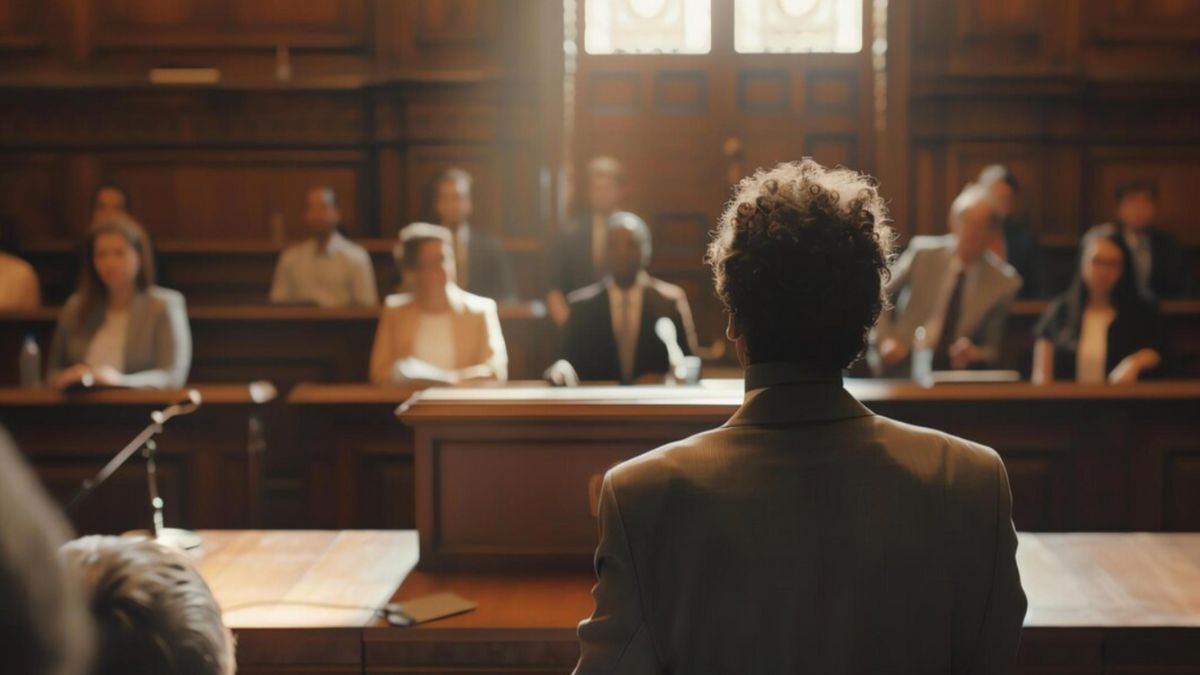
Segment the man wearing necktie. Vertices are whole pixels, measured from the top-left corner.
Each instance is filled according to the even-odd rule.
[[[996,223],[987,191],[977,183],[966,187],[955,200],[950,211],[951,234],[941,237],[917,236],[894,265],[887,290],[893,300],[894,310],[881,316],[873,335],[869,359],[876,375],[903,376],[907,374],[913,338],[917,328],[925,328],[926,344],[934,345],[934,368],[938,370],[959,369],[992,365],[996,359],[1009,306],[1023,283],[1016,270],[987,248]]]
[[[668,317],[675,326],[680,348],[686,356],[695,352],[696,336],[685,292],[679,287],[651,277],[646,270],[651,254],[650,230],[641,218],[629,212],[616,212],[609,217],[605,248],[606,277],[567,296],[571,313],[564,329],[561,358],[547,373],[552,382],[562,384],[577,381],[614,381],[622,383],[661,382],[670,368],[667,346],[657,336],[654,328],[659,318]]]

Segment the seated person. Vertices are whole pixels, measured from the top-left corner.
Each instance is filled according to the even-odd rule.
[[[289,304],[313,304],[321,307],[376,306],[379,302],[373,265],[367,251],[338,233],[341,217],[334,191],[327,187],[317,187],[309,190],[306,196],[305,224],[311,236],[308,240],[291,246],[283,252],[277,265],[269,297],[272,303]]]
[[[555,384],[572,384],[578,381],[618,381],[625,385],[640,382],[662,382],[671,368],[668,348],[657,334],[656,325],[659,319],[668,317],[674,326],[677,344],[684,355],[694,355],[697,343],[692,317],[685,293],[679,287],[651,277],[646,271],[652,252],[650,230],[641,218],[629,212],[618,212],[610,215],[606,237],[606,275],[603,280],[572,292],[568,297],[570,313],[564,332],[561,359],[547,371],[547,377]]]
[[[92,201],[92,222],[94,223],[104,220],[109,220],[122,217],[127,218],[132,218],[130,211],[131,205],[131,200],[127,191],[122,187],[114,183],[108,182],[102,184],[94,191]]]
[[[25,675],[83,675],[90,656],[91,624],[83,598],[74,579],[65,574],[58,563],[57,550],[71,535],[69,526],[43,489],[41,483],[21,458],[7,434],[0,431],[0,518],[0,628],[0,648],[3,654],[2,672]]]
[[[496,301],[463,291],[455,283],[456,268],[451,234],[445,227],[415,222],[401,230],[400,255],[408,292],[388,296],[378,324],[370,361],[370,379],[375,384],[451,384],[469,380],[497,380],[502,382],[507,379],[507,352],[499,321]]]
[[[233,675],[236,669],[233,636],[223,623],[221,610],[211,591],[185,553],[148,539],[133,539],[111,536],[89,536],[65,544],[59,552],[66,570],[81,580],[98,632],[97,648],[90,675]]]
[[[1175,237],[1157,224],[1158,190],[1156,183],[1148,181],[1133,181],[1118,187],[1117,194],[1116,221],[1097,226],[1093,230],[1117,231],[1121,234],[1131,255],[1135,287],[1145,300],[1157,300],[1190,296],[1193,284],[1192,274],[1185,250]]]
[[[903,376],[907,374],[916,329],[924,326],[927,344],[933,348],[934,369],[962,369],[993,364],[998,352],[1009,307],[1021,284],[1021,278],[1011,266],[998,259],[987,247],[994,221],[987,191],[973,183],[963,190],[953,203],[949,215],[952,233],[944,236],[916,236],[893,267],[886,291],[893,298],[894,310],[881,316],[873,336],[872,366],[877,375]]]
[[[117,217],[94,224],[85,248],[79,288],[67,301],[60,315],[49,350],[47,381],[56,388],[97,385],[165,389],[184,387],[192,359],[192,344],[184,297],[178,292],[156,286],[149,237],[136,222],[126,217]]]
[[[606,274],[605,261],[606,250],[605,241],[609,216],[618,210],[623,199],[624,173],[621,164],[612,157],[600,156],[592,159],[587,166],[587,202],[573,221],[561,232],[554,249],[552,287],[547,297],[547,308],[556,325],[564,326],[570,312],[565,298],[570,292],[598,281]]]
[[[1019,212],[1021,193],[1016,176],[1005,166],[997,164],[986,167],[980,174],[978,181],[988,192],[999,227],[994,229],[989,248],[997,257],[1013,266],[1024,281],[1017,297],[1021,299],[1042,298],[1051,294],[1048,272],[1037,236],[1030,230],[1027,219]]]
[[[1132,263],[1122,236],[1115,232],[1096,231],[1088,235],[1082,244],[1079,270],[1070,288],[1049,307],[1035,328],[1033,383],[1039,384],[1060,380],[1088,383],[1130,383],[1160,373],[1166,342],[1163,326],[1156,307],[1141,297],[1135,287]]]
[[[489,233],[471,225],[469,220],[473,212],[472,186],[473,180],[470,174],[459,168],[449,168],[440,173],[433,181],[431,199],[434,221],[451,232],[458,276],[457,284],[460,288],[477,295],[495,299],[500,302],[514,302],[517,296],[515,279],[508,256],[497,239]]]
[[[21,311],[35,309],[41,304],[40,289],[38,279],[33,267],[26,261],[3,250],[14,248],[15,227],[11,220],[0,216],[0,255],[0,312]]]

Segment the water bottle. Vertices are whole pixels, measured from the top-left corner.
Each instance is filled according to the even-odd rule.
[[[927,332],[924,326],[918,326],[914,332],[911,360],[911,373],[913,381],[924,387],[931,387],[933,383],[933,350],[929,343]]]
[[[36,388],[42,386],[41,367],[41,356],[39,347],[33,335],[26,335],[20,352],[19,361],[20,385],[24,388]]]

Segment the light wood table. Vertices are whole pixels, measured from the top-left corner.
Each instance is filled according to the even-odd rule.
[[[579,655],[574,629],[592,611],[590,590],[595,578],[586,571],[546,573],[410,572],[417,559],[417,539],[413,531],[205,531],[200,568],[226,612],[226,620],[238,636],[239,674],[248,675],[271,673],[569,673]],[[1035,674],[1121,673],[1125,675],[1200,673],[1200,534],[1020,534],[1018,560],[1029,603],[1017,673]],[[410,628],[390,627],[372,612],[389,600],[411,599],[442,590],[454,591],[479,603],[473,612]]]

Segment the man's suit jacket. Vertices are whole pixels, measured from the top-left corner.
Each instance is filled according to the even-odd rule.
[[[1050,297],[1055,292],[1049,279],[1049,273],[1037,237],[1023,220],[1015,219],[1007,219],[1002,225],[1008,262],[1017,272],[1023,282],[1017,297],[1023,299],[1030,299]]]
[[[184,296],[177,291],[153,286],[136,294],[129,306],[124,358],[126,386],[137,388],[166,389],[184,387],[192,360],[192,341]],[[52,379],[59,371],[83,362],[93,339],[105,320],[105,309],[102,305],[85,312],[81,296],[75,294],[68,299],[59,317],[48,355],[48,379]]]
[[[474,226],[470,226],[467,245],[468,255],[467,283],[463,289],[476,295],[491,298],[499,302],[514,302],[517,298],[515,278],[507,253],[496,238],[489,233]]]
[[[576,674],[819,673],[826,675],[867,673],[1004,673],[1015,661],[1026,604],[1015,559],[1017,541],[1010,515],[1011,497],[1004,465],[993,450],[949,435],[876,416],[841,387],[840,378],[812,378],[794,363],[752,365],[746,372],[746,402],[724,426],[646,453],[607,472],[601,489],[594,614],[580,624],[581,655]]]
[[[881,316],[874,334],[875,343],[892,336],[910,347],[916,328],[927,324],[942,308],[937,306],[948,268],[954,256],[955,236],[948,235],[939,237],[915,236],[893,268],[887,290],[894,303],[894,310]],[[987,251],[981,261],[982,266],[975,294],[964,295],[956,333],[968,337],[980,349],[983,362],[993,362],[998,354],[1009,306],[1023,282],[1014,268]]]
[[[564,331],[561,357],[572,364],[582,381],[621,381],[621,366],[613,327],[608,291],[605,282],[600,281],[569,294],[570,316]],[[685,355],[693,354],[697,343],[692,317],[685,293],[677,286],[650,277],[644,290],[641,319],[634,363],[634,379],[646,374],[657,373],[666,374],[670,368],[666,347],[656,335],[655,324],[659,318],[668,317],[675,324],[678,341]]]
[[[489,367],[495,379],[502,381],[507,379],[508,358],[499,320],[496,301],[474,295],[452,286],[448,291],[452,315],[453,335],[446,338],[454,340],[455,348],[456,370],[484,364]],[[376,384],[392,384],[395,362],[412,356],[421,311],[411,292],[389,295],[385,300],[374,341],[370,361],[370,381]]]

